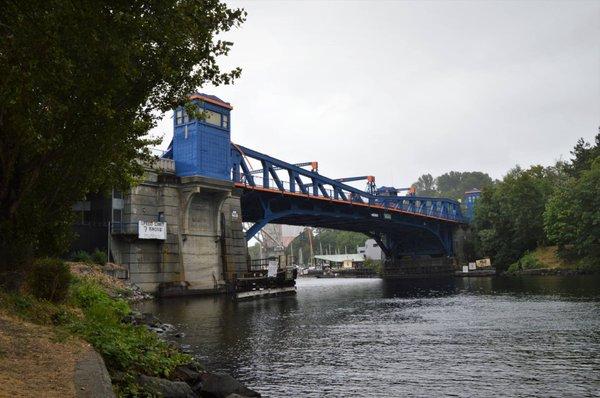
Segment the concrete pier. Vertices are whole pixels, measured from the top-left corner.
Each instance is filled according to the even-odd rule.
[[[113,223],[110,250],[114,260],[128,267],[130,280],[146,291],[171,295],[226,292],[228,283],[235,281],[236,275],[247,270],[247,249],[243,231],[239,193],[231,182],[199,176],[175,177],[174,168],[168,168],[163,158],[160,164],[149,167],[144,180],[139,185],[124,193],[121,222]],[[149,222],[158,221],[166,223],[166,239],[144,239],[139,234],[139,221]]]

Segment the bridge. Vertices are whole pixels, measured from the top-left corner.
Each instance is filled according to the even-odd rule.
[[[268,223],[274,223],[329,228],[359,232],[376,239],[388,259],[411,255],[453,256],[452,232],[458,226],[467,222],[463,216],[458,202],[452,199],[411,196],[385,196],[367,192],[322,175],[315,171],[305,169],[242,146],[231,144],[232,178],[236,186],[244,191],[241,199],[243,220],[255,224],[246,232],[246,240],[250,239]],[[259,163],[261,167],[258,177],[249,165],[251,159]],[[283,179],[281,173],[288,178]]]
[[[417,195],[398,195],[395,190],[374,190],[374,178],[368,190],[362,190],[344,183],[347,179],[336,179],[320,174],[314,162],[293,164],[232,142],[230,135],[231,105],[213,96],[198,94],[191,98],[205,114],[205,119],[195,120],[189,117],[181,107],[175,111],[174,138],[164,157],[175,160],[178,177],[197,176],[232,182],[235,188],[241,191],[240,198],[242,220],[254,224],[246,232],[245,239],[249,240],[268,223],[295,225],[328,228],[360,232],[376,240],[386,257],[385,264],[388,269],[402,270],[418,263],[418,259],[426,258],[446,268],[455,254],[453,239],[456,230],[467,222],[457,201],[445,198],[421,197]],[[302,167],[311,165],[310,171]]]

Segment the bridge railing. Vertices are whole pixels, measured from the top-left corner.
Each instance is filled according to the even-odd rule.
[[[237,183],[242,183],[251,188],[259,188],[326,199],[366,205],[436,218],[459,222],[465,222],[459,203],[451,199],[413,196],[386,196],[374,195],[322,175],[313,171],[307,170],[242,146],[232,144],[231,152],[233,165],[232,172],[232,180]],[[260,163],[261,168],[259,173],[254,172],[250,164],[250,159]],[[287,176],[282,178],[280,173]]]

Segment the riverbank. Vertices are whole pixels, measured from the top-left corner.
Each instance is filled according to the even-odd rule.
[[[516,262],[510,265],[503,275],[508,276],[531,275],[552,275],[563,276],[600,274],[600,264],[597,259],[595,260],[587,258],[579,259],[574,258],[572,259],[563,258],[559,254],[557,246],[547,246],[543,247],[539,247],[535,250],[527,253]]]
[[[203,365],[182,350],[178,344],[163,338],[167,326],[154,317],[132,311],[130,303],[149,297],[134,287],[105,273],[102,266],[80,263],[70,263],[69,268],[72,277],[65,299],[58,303],[37,299],[27,287],[18,293],[0,292],[0,391],[0,396],[55,396],[59,397],[110,396],[106,393],[90,394],[88,386],[99,380],[106,380],[105,386],[119,396],[210,397],[224,398],[234,394],[243,397],[260,397],[259,393],[247,388],[228,375],[208,372]],[[92,360],[98,352],[106,365],[99,366]]]

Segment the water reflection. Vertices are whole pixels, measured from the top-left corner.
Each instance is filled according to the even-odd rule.
[[[208,298],[167,299],[144,304],[142,310],[155,312],[163,321],[173,323],[186,333],[184,340],[210,368],[227,371],[269,396],[355,396],[374,397],[459,395],[464,396],[566,396],[594,396],[599,388],[597,371],[600,367],[600,279],[596,277],[539,277],[385,281],[374,279],[300,279],[296,296],[236,303],[224,297]]]

